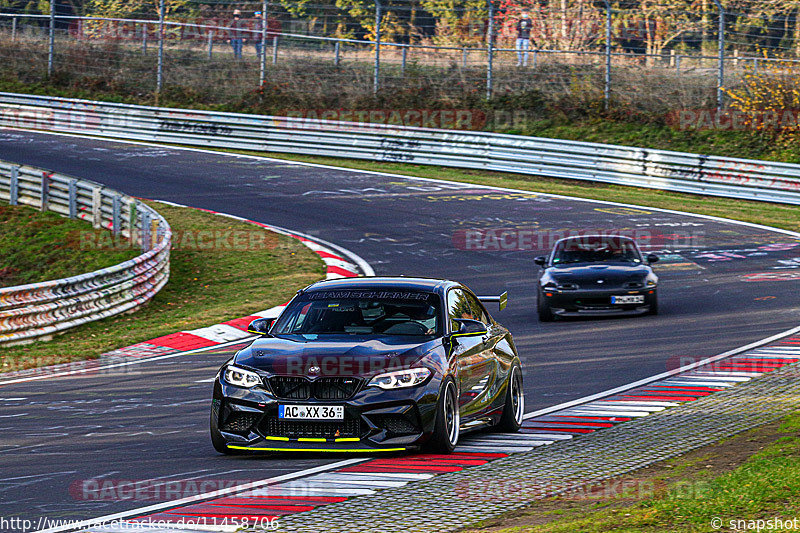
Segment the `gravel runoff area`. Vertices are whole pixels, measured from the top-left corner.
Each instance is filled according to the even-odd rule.
[[[279,518],[279,531],[352,533],[356,524],[358,531],[387,533],[413,531],[419,533],[453,530],[527,506],[532,500],[568,491],[627,473],[665,459],[671,458],[780,418],[800,408],[800,364],[792,364],[726,390],[610,428],[495,460],[484,465],[444,474],[398,488],[390,488],[305,512]]]

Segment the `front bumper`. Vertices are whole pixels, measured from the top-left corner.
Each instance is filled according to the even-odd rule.
[[[656,289],[647,289],[635,291],[620,289],[612,290],[598,290],[542,291],[540,296],[548,303],[554,315],[568,317],[603,315],[610,315],[619,316],[647,314],[656,302]],[[632,296],[639,295],[644,296],[644,302],[632,304],[611,304],[611,296]]]
[[[396,452],[419,448],[432,435],[440,380],[434,378],[417,387],[387,391],[375,387],[363,388],[346,401],[308,399],[304,400],[278,399],[265,388],[244,389],[227,384],[218,378],[215,383],[211,417],[211,432],[217,432],[230,450],[262,452]],[[278,408],[280,404],[293,405],[340,405],[344,407],[344,421],[288,420],[278,418]]]

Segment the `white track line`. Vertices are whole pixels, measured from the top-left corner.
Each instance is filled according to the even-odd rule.
[[[120,520],[134,516],[139,516],[200,501],[223,496],[234,493],[256,489],[283,481],[289,480],[362,462],[367,461],[367,457],[340,461],[330,464],[311,468],[262,480],[179,499],[163,502],[156,504],[107,515],[69,525],[40,530],[39,533],[57,533],[82,528],[87,528],[104,523]]]

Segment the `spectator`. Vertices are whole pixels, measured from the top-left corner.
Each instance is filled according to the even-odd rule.
[[[254,34],[254,44],[257,57],[261,57],[263,44],[262,39],[263,35],[262,34],[264,28],[266,24],[266,15],[259,11],[255,11],[254,16],[255,22],[253,26]]]
[[[233,20],[230,25],[230,42],[236,59],[242,59],[243,35],[243,31],[244,27],[241,18],[241,12],[237,8],[233,13]]]
[[[516,41],[517,59],[517,66],[527,66],[530,46],[530,37],[532,24],[527,13],[523,12],[520,19],[517,24],[517,37]]]

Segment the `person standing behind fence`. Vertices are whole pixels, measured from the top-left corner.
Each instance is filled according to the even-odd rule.
[[[230,41],[233,51],[235,59],[242,59],[243,35],[243,31],[244,27],[241,18],[241,13],[239,9],[233,11],[233,20],[230,24]]]
[[[262,33],[266,23],[265,16],[261,11],[255,11],[254,14],[253,34],[254,38],[254,44],[257,57],[261,58],[263,44],[262,39]]]
[[[527,13],[522,13],[521,18],[517,24],[517,37],[516,41],[517,59],[517,66],[527,66],[530,46],[530,37],[532,24]]]

